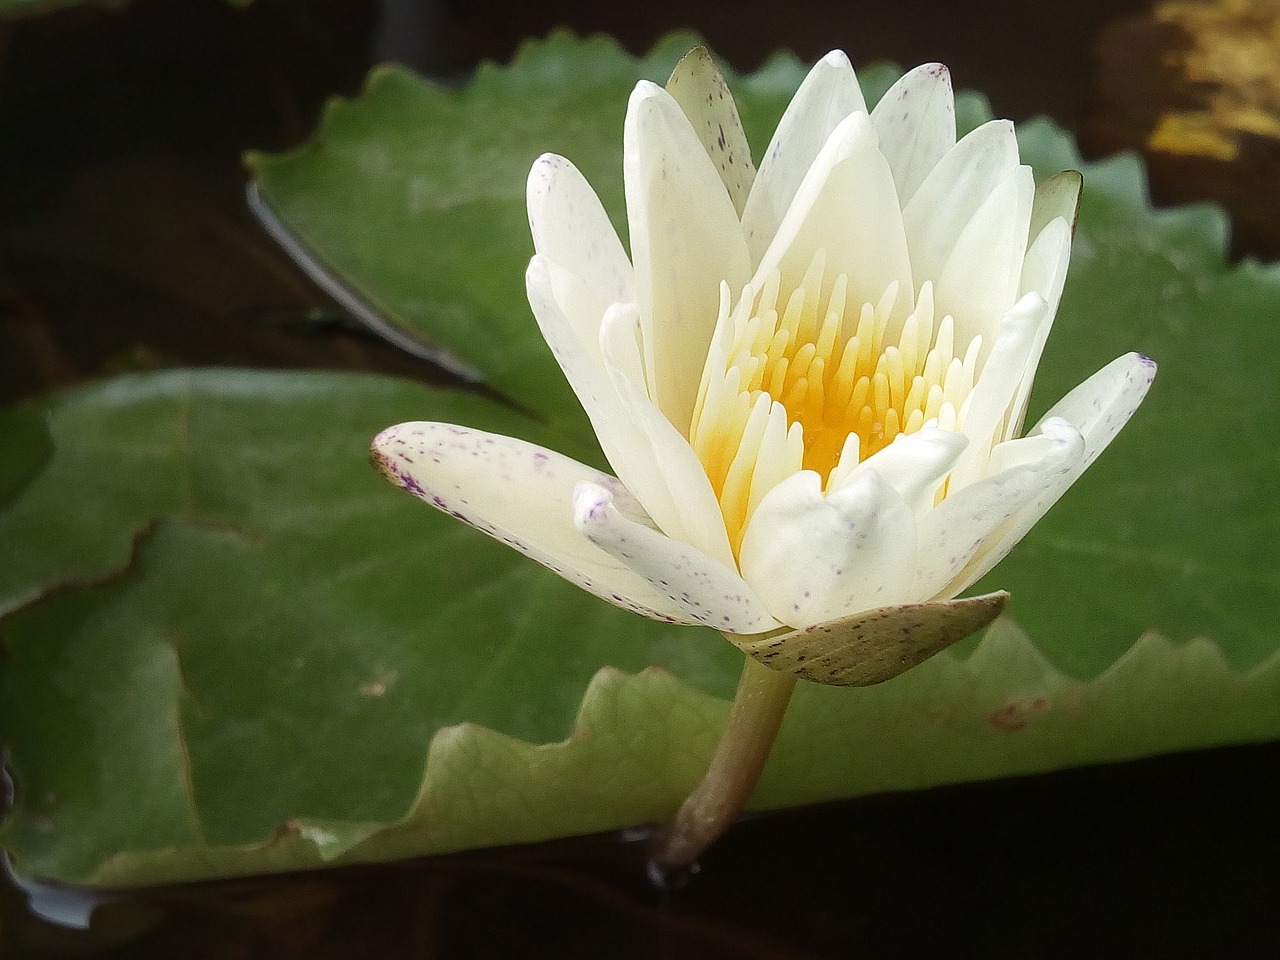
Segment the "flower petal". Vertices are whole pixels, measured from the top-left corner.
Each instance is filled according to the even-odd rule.
[[[741,216],[756,174],[747,140],[733,96],[708,50],[698,45],[677,64],[666,85],[666,89],[680,106],[717,169],[737,213]]]
[[[737,572],[685,543],[674,540],[620,510],[615,491],[587,481],[578,485],[574,493],[574,521],[581,535],[643,578],[656,591],[682,611],[688,622],[694,622],[732,633],[757,633],[775,629],[778,625],[757,596]]]
[[[392,426],[374,438],[372,454],[375,465],[389,480],[428,503],[525,554],[576,585],[616,605],[657,620],[686,624],[698,622],[637,574],[581,536],[574,524],[573,493],[577,485],[584,482],[611,489],[616,500],[637,516],[644,512],[615,478],[556,453],[516,439],[442,423],[420,422]]]
[[[892,315],[900,322],[912,309],[911,263],[892,173],[878,146],[875,130],[867,113],[854,113],[839,124],[812,165],[754,276],[753,287],[760,288],[775,269],[779,270],[782,291],[798,288],[818,251],[825,251],[824,291],[829,291],[837,275],[847,274],[846,302],[855,311],[864,303],[877,304],[891,283],[898,283],[899,294]]]
[[[813,163],[839,123],[854,112],[866,112],[865,101],[851,65],[843,52],[834,50],[817,63],[808,74],[788,106],[760,163],[758,173],[742,216],[742,224],[753,264],[759,262],[791,205],[796,193]]]
[[[1057,490],[1060,496],[1063,480],[1076,472],[1084,457],[1085,443],[1078,430],[1062,419],[1045,422],[1043,435],[1010,441],[1000,446],[992,457],[993,474],[951,494],[919,522],[919,548],[914,595],[942,600],[958,594],[981,575],[972,561],[981,554],[984,558],[1006,524],[1024,508],[1048,492]]]
[[[1042,328],[1051,322],[1046,303],[1037,293],[1028,293],[1000,319],[999,332],[969,397],[961,430],[969,437],[969,445],[960,459],[952,476],[952,485],[962,487],[988,472],[987,459],[997,440],[997,432],[1011,415],[1011,405],[1025,381],[1034,377],[1034,366],[1029,365],[1032,350],[1041,338]]]
[[[955,109],[950,74],[943,64],[929,63],[911,70],[890,87],[872,111],[871,116],[879,135],[880,147],[892,168],[900,203],[906,204],[932,169],[956,143]]]
[[[1038,366],[1055,318],[1069,266],[1071,246],[1071,227],[1065,218],[1055,218],[1040,230],[1027,252],[1023,267],[1020,289],[1023,295],[1030,292],[1038,293],[1047,303],[1046,320],[1040,325],[1028,355],[1027,373],[1018,387],[1012,401],[1003,439],[1011,439],[1022,434],[1026,410],[1034,380],[1034,373]]]
[[[966,344],[977,334],[991,341],[993,322],[1012,306],[1018,297],[1027,245],[1027,231],[1036,186],[1030,167],[1018,166],[1009,170],[960,232],[937,279],[934,296],[938,315],[950,314],[954,320],[956,342]]]
[[[745,580],[753,586],[775,618],[793,627],[805,627],[870,609],[908,601],[916,560],[915,520],[908,505],[875,471],[866,471],[829,496],[823,495],[817,473],[803,470],[782,482],[764,497],[749,523],[740,552],[740,566]]]
[[[1061,442],[1058,438],[1068,436],[1066,425],[1078,434],[1083,447],[1081,456],[1065,472],[1057,473],[1038,495],[1021,507],[1008,523],[985,543],[969,568],[962,572],[963,585],[954,589],[958,592],[993,568],[1030,530],[1097,458],[1137,409],[1150,387],[1156,372],[1155,362],[1132,352],[1115,360],[1072,391],[1054,406],[1023,441],[1011,441],[996,448],[996,454],[1027,440],[1042,441],[1046,437]]]
[[[1149,390],[1157,371],[1156,362],[1138,353],[1129,353],[1114,360],[1071,391],[1047,412],[1033,431],[1040,430],[1052,419],[1063,419],[1073,424],[1081,433],[1086,443],[1085,457],[1081,471],[1091,465],[1133,415]]]
[[[695,547],[724,564],[731,565],[735,562],[719,505],[704,468],[686,439],[673,427],[636,381],[634,372],[642,367],[639,318],[622,310],[608,314],[601,330],[601,347],[607,371],[626,418],[636,432],[625,468],[610,460],[635,495],[665,533]]]
[[[526,276],[528,299],[544,337],[589,418],[602,451],[618,477],[662,526],[679,514],[660,462],[655,460],[645,432],[632,415],[629,403],[620,398],[601,350],[602,330],[612,323],[622,322],[626,328],[636,331],[638,313],[633,304],[614,304],[605,311],[578,277],[538,254],[531,260]],[[638,350],[633,350],[630,377],[644,376]]]
[[[978,597],[880,608],[799,630],[757,638],[732,639],[741,650],[768,667],[818,683],[852,687],[872,685],[891,679],[995,621],[1010,597],[1003,591]]]
[[[641,81],[631,96],[624,131],[624,177],[637,298],[644,328],[646,378],[653,399],[677,430],[688,433],[707,350],[718,314],[720,283],[739,290],[749,278],[747,252],[737,215],[717,171],[677,102],[657,85]]]
[[[933,168],[903,208],[902,215],[910,245],[912,274],[918,283],[939,278],[964,229],[991,193],[1010,171],[1019,165],[1018,148],[1012,123],[1001,120],[993,120],[975,129],[959,141]]]
[[[841,486],[857,478],[862,472],[873,471],[899,494],[916,516],[933,507],[935,494],[941,482],[952,469],[968,444],[968,439],[964,434],[928,426],[912,434],[899,434],[894,441],[854,468]]]
[[[554,154],[545,154],[532,165],[527,184],[527,210],[536,252],[576,276],[603,306],[634,300],[632,268],[622,244],[595,192],[572,163]],[[599,318],[597,314],[587,339],[594,340]]]

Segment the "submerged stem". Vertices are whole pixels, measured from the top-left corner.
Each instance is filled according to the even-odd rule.
[[[796,682],[795,676],[776,671],[747,656],[726,727],[704,779],[686,799],[673,820],[659,836],[652,864],[661,873],[675,872],[690,866],[705,849],[726,830],[741,811],[758,780],[776,737]]]

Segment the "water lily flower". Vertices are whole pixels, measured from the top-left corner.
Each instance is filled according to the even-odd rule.
[[[623,156],[630,257],[591,187],[568,159],[546,154],[535,162],[528,180],[528,212],[536,252],[527,270],[527,295],[540,329],[589,417],[614,475],[522,441],[443,423],[401,423],[376,437],[375,460],[389,477],[427,502],[502,540],[604,600],[662,621],[713,626],[757,656],[759,635],[796,634],[863,613],[953,599],[996,564],[1100,454],[1136,409],[1154,377],[1154,363],[1134,353],[1117,359],[1072,391],[1024,433],[1026,404],[1066,276],[1081,178],[1068,172],[1036,186],[1007,121],[991,121],[957,141],[950,75],[936,63],[911,70],[869,111],[848,59],[837,51],[819,62],[801,85],[756,168],[730,94],[704,50],[682,62],[667,88],[641,81],[627,105]]]

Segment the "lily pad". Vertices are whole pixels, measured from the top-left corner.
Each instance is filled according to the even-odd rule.
[[[524,171],[547,148],[571,155],[620,212],[620,126],[626,95],[638,75],[661,79],[691,43],[680,38],[637,61],[609,42],[561,36],[527,47],[511,67],[485,69],[465,91],[443,92],[401,70],[378,71],[361,100],[332,107],[312,145],[288,157],[253,159],[264,198],[337,274],[390,316],[474,366],[531,415],[472,393],[360,375],[199,372],[133,377],[82,387],[0,413],[0,731],[19,785],[18,803],[0,833],[21,874],[113,886],[291,869],[547,838],[666,818],[702,773],[723,721],[743,655],[709,631],[661,626],[615,609],[381,481],[365,462],[369,437],[397,420],[440,419],[511,434],[599,463],[591,433],[536,332],[520,287],[529,246],[523,208]],[[1211,208],[1152,212],[1136,161],[1081,165],[1068,137],[1043,122],[1022,129],[1023,150],[1043,174],[1083,167],[1086,183],[1073,269],[1033,402],[1041,409],[1115,354],[1141,348],[1163,364],[1153,395],[1111,450],[982,587],[1011,589],[1011,614],[976,641],[876,686],[849,690],[801,683],[752,806],[764,808],[1280,736],[1277,450],[1267,439],[1278,414],[1280,271],[1224,262],[1224,218]],[[748,77],[728,77],[757,150],[803,72],[787,57]],[[962,101],[967,124],[982,118],[981,99]]]

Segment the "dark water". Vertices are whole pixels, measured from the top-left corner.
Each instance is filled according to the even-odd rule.
[[[1280,745],[1230,749],[1036,778],[863,800],[758,818],[740,825],[706,856],[699,875],[678,891],[660,891],[646,881],[644,840],[613,835],[392,865],[103,895],[71,890],[0,887],[0,958],[561,958],[1064,957],[1280,957]],[[749,69],[776,46],[792,46],[806,58],[843,45],[856,59],[946,60],[963,85],[986,89],[999,113],[1020,118],[1047,111],[1068,125],[1099,104],[1089,50],[1109,21],[1143,5],[1089,0],[1069,7],[1004,0],[768,4],[637,4],[614,8],[591,1],[505,7],[493,0],[377,4],[352,0],[259,0],[244,12],[212,0],[140,0],[118,12],[85,7],[0,26],[0,360],[0,399],[6,401],[114,370],[208,363],[377,369],[421,377],[422,366],[377,344],[342,336],[301,336],[292,321],[325,304],[243,211],[242,149],[283,149],[308,135],[324,97],[354,92],[373,57],[395,54],[441,76],[460,77],[480,56],[506,57],[519,37],[561,23],[616,32],[636,51],[671,26],[693,24],[736,66]]]
[[[860,800],[755,818],[740,824],[705,856],[700,873],[679,891],[659,891],[645,879],[645,839],[611,835],[387,865],[102,895],[85,931],[34,918],[14,888],[4,889],[0,957],[39,960],[64,957],[133,958],[451,958],[838,958],[1275,958],[1280,951],[1280,744],[1219,750],[1019,780]],[[85,916],[88,894],[46,889],[36,894],[36,905],[70,923]]]

